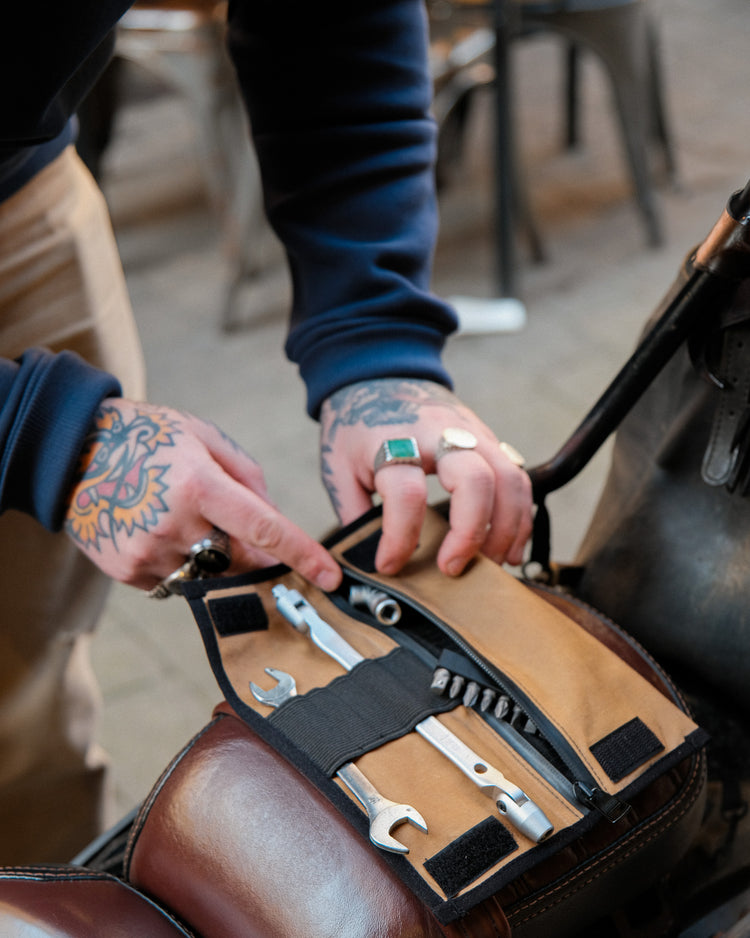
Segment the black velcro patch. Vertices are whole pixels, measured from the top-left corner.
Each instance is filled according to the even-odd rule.
[[[377,549],[382,533],[382,529],[378,529],[367,537],[347,550],[343,556],[348,562],[357,567],[365,573],[375,573],[375,557]]]
[[[455,840],[425,862],[424,867],[448,897],[453,897],[504,858],[517,849],[518,845],[512,833],[494,817],[488,817]]]
[[[658,738],[637,716],[589,747],[592,753],[612,781],[618,782],[665,748]]]
[[[237,595],[214,598],[208,601],[210,615],[217,632],[221,636],[228,636],[263,630],[268,627],[268,618],[260,597],[255,593]]]

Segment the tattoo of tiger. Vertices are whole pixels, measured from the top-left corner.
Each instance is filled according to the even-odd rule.
[[[117,406],[103,405],[95,416],[95,428],[88,436],[78,467],[78,479],[68,511],[65,526],[68,533],[81,547],[101,550],[101,541],[110,541],[117,550],[117,538],[131,535],[136,529],[145,530],[157,524],[159,514],[169,510],[165,497],[168,487],[164,477],[170,465],[163,450],[174,445],[174,437],[181,432],[175,423],[156,409],[139,408],[135,416],[124,418]]]

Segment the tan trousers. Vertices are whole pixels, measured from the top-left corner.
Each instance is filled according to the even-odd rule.
[[[93,741],[100,695],[90,668],[87,645],[108,593],[108,579],[62,534],[51,534],[26,515],[10,511],[0,519],[0,864],[67,861],[108,824],[106,756]],[[0,356],[14,358],[31,346],[71,350],[120,378],[125,396],[141,399],[145,396],[143,358],[104,198],[73,149],[68,149],[25,187],[0,206]]]

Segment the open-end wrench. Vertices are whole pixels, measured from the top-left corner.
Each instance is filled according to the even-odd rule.
[[[360,801],[367,812],[370,823],[370,839],[375,845],[391,852],[407,854],[410,849],[391,836],[391,831],[400,824],[406,821],[426,833],[427,827],[423,817],[415,808],[407,804],[398,804],[384,797],[357,766],[350,762],[338,769],[336,774]]]
[[[292,675],[274,668],[266,667],[264,672],[277,681],[274,687],[267,691],[254,682],[250,682],[249,687],[255,699],[264,704],[276,708],[297,694],[296,683]]]
[[[421,814],[412,805],[395,803],[381,795],[369,780],[354,763],[348,763],[337,770],[336,774],[347,786],[362,804],[366,811],[370,822],[369,835],[371,842],[376,846],[387,851],[406,855],[410,849],[392,836],[392,831],[400,824],[407,822],[427,833],[427,826]],[[254,683],[250,682],[250,688],[255,698],[260,702],[272,707],[278,707],[296,695],[296,682],[290,674],[273,668],[265,668],[266,673],[277,681],[277,685],[267,691]]]
[[[540,807],[498,770],[484,760],[434,717],[430,716],[416,725],[415,730],[463,772],[480,790],[494,801],[499,811],[522,833],[537,844],[552,834],[553,826]],[[340,663],[347,671],[366,659],[323,620],[311,604],[298,592],[280,584],[271,589],[278,609],[296,629],[307,634],[320,649]]]

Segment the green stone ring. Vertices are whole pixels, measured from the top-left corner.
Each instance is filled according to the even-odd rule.
[[[421,466],[422,462],[417,442],[414,438],[400,438],[383,441],[376,454],[374,464],[374,471],[376,474],[381,467],[389,465],[414,465]]]

